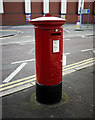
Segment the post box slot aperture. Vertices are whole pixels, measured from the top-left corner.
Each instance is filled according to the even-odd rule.
[[[51,33],[51,37],[52,36],[58,35],[57,36],[62,34],[60,33]]]

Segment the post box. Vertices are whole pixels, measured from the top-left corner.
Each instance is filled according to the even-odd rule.
[[[35,27],[35,48],[36,72],[36,100],[41,103],[46,104],[54,104],[60,102],[62,98],[62,64],[63,46],[63,29],[62,25],[66,23],[66,20],[61,18],[55,17],[54,18],[51,14],[47,13],[44,17],[41,17],[34,19],[31,20],[31,25],[32,23]]]

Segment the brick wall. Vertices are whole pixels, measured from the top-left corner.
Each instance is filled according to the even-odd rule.
[[[2,15],[2,25],[20,25],[29,24],[31,23],[25,22],[25,6],[24,2],[4,2],[4,14],[1,14],[0,15]],[[77,20],[78,2],[67,2],[67,10],[66,19],[67,23],[76,23]],[[41,2],[32,2],[31,5],[32,9],[31,10],[32,19],[34,18],[43,16],[43,3]],[[91,22],[89,23],[93,22],[93,16],[95,4],[95,2],[85,2],[84,4],[84,8],[86,9],[90,8],[91,9],[89,17],[88,15],[83,15],[83,23]],[[61,3],[59,2],[50,2],[49,5],[49,10],[51,14],[55,16],[60,17],[61,7]]]

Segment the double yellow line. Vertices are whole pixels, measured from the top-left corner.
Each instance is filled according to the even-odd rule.
[[[73,68],[73,69],[87,64],[91,63],[95,61],[95,57],[93,58],[87,59],[76,63],[65,66],[64,67],[64,71],[66,71]]]
[[[19,79],[15,81],[4,84],[0,85],[0,91],[1,91],[15,87],[17,87],[17,86],[25,84],[33,81],[36,80],[36,75],[32,75],[34,76],[30,76],[22,79]],[[20,83],[19,84],[19,82],[20,82]],[[9,85],[10,85],[10,86],[9,87]]]
[[[3,84],[0,85],[0,92],[5,90],[10,89],[14,87],[16,87],[20,85],[26,84],[32,82],[36,80],[36,75],[32,75],[34,76],[30,76],[22,79],[19,79],[15,81]],[[64,70],[64,72],[73,68],[73,69],[77,67],[91,63],[95,61],[95,58],[89,58],[91,59],[87,59],[76,63],[65,66],[64,67],[63,72]]]

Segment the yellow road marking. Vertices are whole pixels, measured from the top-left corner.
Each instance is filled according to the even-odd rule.
[[[93,58],[87,59],[76,63],[65,66],[63,67],[65,68],[73,66],[84,62],[89,61],[93,59],[95,59],[95,57]]]
[[[14,87],[25,84],[26,83],[30,82],[34,80],[36,80],[36,78],[31,79],[20,83],[19,83],[9,86],[2,88],[0,90],[1,91]]]
[[[1,91],[9,88],[11,88],[16,86],[21,85],[30,81],[31,82],[31,81],[36,80],[36,75],[30,76],[22,79],[18,79],[19,80],[13,81],[13,82],[9,82],[10,83],[2,84],[2,85],[0,85],[0,87],[5,87],[5,88],[2,88],[0,90]],[[65,67],[66,69],[64,69],[64,71],[70,70],[67,70],[81,66],[81,65],[84,65],[86,64],[95,61],[95,60],[93,60],[94,58],[90,58],[91,59],[84,60],[76,63],[66,66],[71,68],[67,68]],[[17,83],[17,82],[21,82],[21,83]],[[11,85],[11,86],[7,86],[7,85]],[[79,64],[79,63],[82,63],[82,64]],[[76,66],[73,66],[73,65],[76,65]],[[27,80],[27,81],[24,81],[24,80]],[[14,83],[17,83],[17,84],[14,84]],[[14,85],[11,85],[11,84],[14,84]],[[85,62],[84,64],[83,62]],[[32,77],[33,79],[31,79]],[[30,80],[28,80],[29,78]],[[7,86],[6,88],[5,86]],[[87,62],[86,61],[87,61]],[[70,66],[71,66],[71,67]],[[23,82],[24,81],[24,82]]]
[[[92,62],[94,62],[95,60],[90,60],[92,61],[88,61],[84,63],[74,66],[73,66],[69,68],[63,70],[66,71],[70,69],[78,67],[86,64]]]
[[[24,80],[30,79],[31,78],[36,77],[36,75],[32,75],[34,76],[30,76],[22,79],[19,79],[15,81],[4,84],[0,85],[0,87],[4,87],[8,85],[12,84],[23,81]]]

